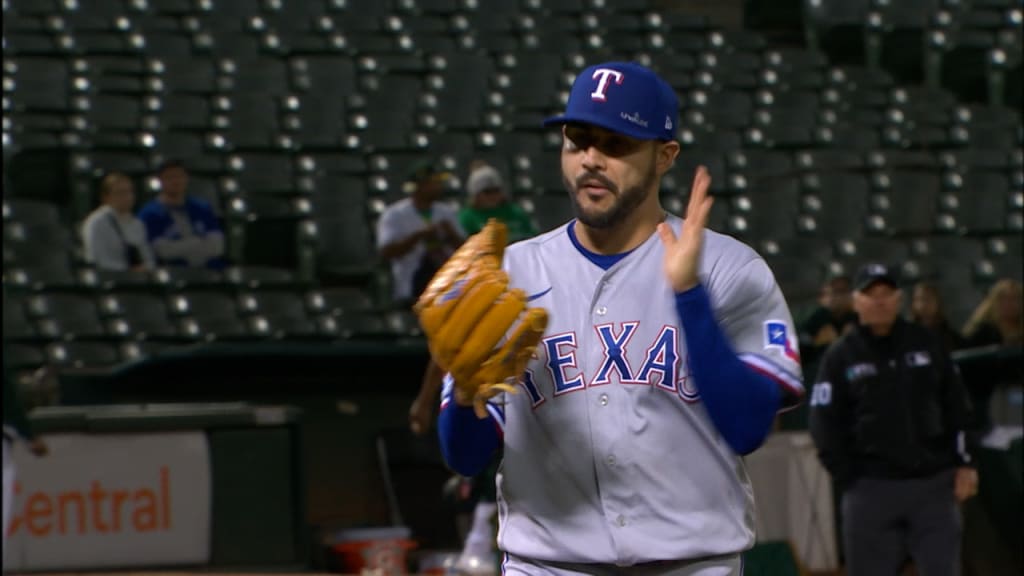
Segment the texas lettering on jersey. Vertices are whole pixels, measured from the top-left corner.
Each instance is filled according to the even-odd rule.
[[[689,362],[680,362],[678,328],[665,325],[652,343],[631,342],[640,323],[635,321],[598,325],[594,327],[603,351],[603,359],[590,374],[584,372],[578,359],[579,340],[575,332],[550,335],[541,341],[531,369],[525,373],[520,383],[535,408],[541,405],[550,397],[557,397],[586,388],[611,384],[652,386],[679,397],[689,403],[699,401],[699,395],[690,380]],[[550,382],[549,390],[540,391],[534,370],[543,370]],[[638,362],[630,360],[630,350],[643,350]]]

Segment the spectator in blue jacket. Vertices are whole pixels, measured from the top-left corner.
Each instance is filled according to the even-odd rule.
[[[225,241],[221,225],[211,206],[206,201],[187,195],[188,173],[182,162],[173,159],[160,166],[157,175],[160,182],[160,190],[158,196],[144,205],[139,213],[139,218],[145,224],[148,240],[160,264],[164,266],[207,267],[217,269],[224,268]]]

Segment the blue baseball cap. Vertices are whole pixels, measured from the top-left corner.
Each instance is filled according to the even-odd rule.
[[[641,140],[675,140],[678,123],[678,101],[674,91],[668,84],[651,70],[637,63],[609,62],[591,66],[582,71],[575,79],[564,114],[548,118],[544,122],[544,126],[559,125],[572,122],[591,124]]]

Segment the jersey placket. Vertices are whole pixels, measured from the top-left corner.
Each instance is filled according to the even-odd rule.
[[[623,532],[631,523],[628,504],[629,494],[622,492],[626,483],[622,478],[627,456],[618,449],[622,445],[620,438],[624,428],[624,419],[630,399],[620,383],[618,372],[612,372],[607,383],[601,384],[591,383],[598,377],[596,372],[604,363],[608,354],[596,327],[610,324],[614,326],[624,320],[611,280],[618,265],[604,274],[597,284],[590,308],[591,329],[586,336],[587,364],[589,369],[585,376],[588,380],[586,399],[589,414],[595,475],[598,485],[598,494],[617,557],[621,558],[628,547]]]

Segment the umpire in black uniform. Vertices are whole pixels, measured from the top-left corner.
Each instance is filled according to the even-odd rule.
[[[848,576],[896,576],[910,556],[922,576],[955,576],[960,574],[961,524],[958,503],[976,494],[978,479],[967,445],[966,430],[968,403],[958,372],[939,340],[925,328],[901,319],[902,295],[894,274],[884,265],[870,264],[861,269],[854,282],[854,307],[859,324],[833,344],[824,355],[810,400],[810,427],[821,461],[842,488],[842,526]]]

